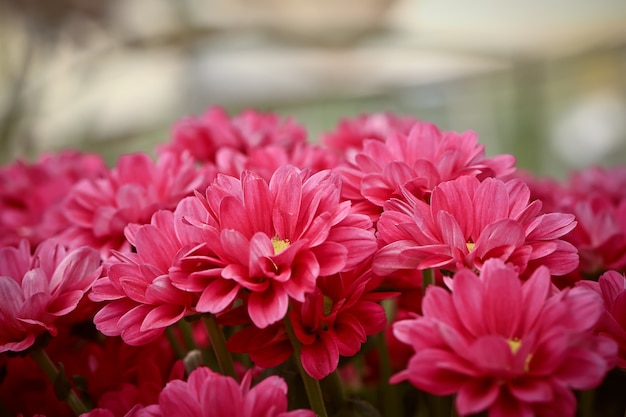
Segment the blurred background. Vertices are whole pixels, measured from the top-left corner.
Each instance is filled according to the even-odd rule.
[[[489,155],[514,153],[520,166],[542,175],[562,177],[570,170],[594,164],[626,164],[626,0],[471,0],[107,0],[0,0],[0,164],[21,157],[31,159],[45,151],[71,147],[102,153],[112,164],[121,153],[150,149],[169,138],[171,124],[185,115],[198,115],[211,105],[219,104],[233,114],[249,107],[293,117],[308,128],[310,140],[315,141],[320,133],[331,130],[341,118],[368,112],[390,111],[437,123],[443,130],[476,130]]]

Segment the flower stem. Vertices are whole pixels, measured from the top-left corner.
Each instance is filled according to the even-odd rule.
[[[434,270],[429,268],[430,269],[426,269],[422,270],[422,291],[424,295],[426,291],[426,290],[429,285],[434,285],[435,283]]]
[[[175,354],[178,359],[183,359],[185,356],[185,351],[182,347],[177,338],[177,336],[171,327],[168,326],[165,330],[166,336]]]
[[[182,335],[184,344],[187,350],[190,351],[198,348],[193,337],[193,332],[191,324],[187,320],[183,319],[178,322],[179,329]]]
[[[295,361],[296,361],[301,377],[303,381],[309,402],[312,409],[318,417],[328,417],[319,381],[307,374],[302,365],[301,358],[301,344],[296,336],[288,314],[284,319],[284,323],[290,340],[294,350]]]
[[[30,356],[38,365],[50,380],[53,384],[57,384],[61,376],[58,369],[44,350],[40,348],[36,348],[29,351]],[[70,386],[64,399],[77,417],[84,413],[87,413],[89,410]]]
[[[336,413],[343,405],[346,400],[346,398],[341,378],[339,374],[338,369],[334,369],[336,370],[327,377],[321,381],[321,386],[323,386],[324,392],[330,393],[329,404],[329,411],[332,413]]]
[[[230,353],[226,347],[226,340],[222,330],[213,314],[203,316],[203,321],[207,330],[208,331],[212,346],[218,361],[222,374],[230,376],[236,380],[238,379],[236,374],[232,358]]]
[[[388,384],[392,373],[392,369],[384,330],[376,336],[376,341],[379,357],[379,369],[380,373],[379,392],[379,396],[383,413],[386,416],[392,416],[401,415],[399,408],[400,402],[397,397],[397,392]]]

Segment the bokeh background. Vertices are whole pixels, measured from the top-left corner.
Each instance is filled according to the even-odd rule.
[[[249,107],[293,117],[309,129],[311,141],[334,127],[340,119],[366,112],[392,111],[437,123],[443,130],[476,130],[489,155],[514,153],[520,166],[541,175],[563,177],[571,170],[594,164],[612,165],[626,163],[626,0],[471,0],[18,0],[0,0],[0,164],[20,158],[32,159],[43,152],[70,147],[102,153],[112,165],[121,153],[150,149],[169,138],[171,125],[183,116],[200,114],[211,105],[221,105],[233,115]]]

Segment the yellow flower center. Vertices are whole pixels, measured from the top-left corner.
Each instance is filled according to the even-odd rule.
[[[516,338],[512,338],[514,339],[508,339],[507,341],[511,350],[512,354],[514,355],[518,352],[520,348],[522,343],[520,339]],[[524,368],[524,372],[528,372],[529,370],[529,365],[532,359],[532,354],[529,354],[525,359]]]
[[[467,242],[466,245],[467,248],[470,253],[475,247],[475,243],[471,242]]]
[[[518,338],[515,338],[507,340],[508,343],[512,353],[515,355],[519,349],[521,345],[521,340],[518,339]]]
[[[284,239],[284,240],[277,237],[275,237],[271,239],[271,240],[273,247],[275,256],[276,255],[280,253],[288,247],[289,247],[290,243],[288,239]]]

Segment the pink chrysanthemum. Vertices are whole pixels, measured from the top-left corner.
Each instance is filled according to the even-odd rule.
[[[519,179],[504,182],[494,178],[488,178],[481,182],[476,177],[462,177],[442,184],[433,189],[430,205],[405,192],[406,201],[393,199],[388,202],[378,224],[379,239],[384,246],[375,257],[373,269],[377,274],[385,275],[397,269],[417,269],[438,268],[450,271],[457,271],[464,268],[480,270],[487,259],[498,258],[515,266],[520,274],[526,272],[526,276],[539,265],[547,265],[552,275],[563,275],[575,269],[578,264],[578,257],[575,247],[559,238],[575,228],[574,216],[570,214],[554,213],[540,215],[541,201],[528,202],[530,194],[527,186]]]
[[[321,137],[321,141],[326,147],[339,152],[348,160],[353,162],[355,154],[362,150],[364,141],[372,139],[384,142],[388,136],[394,133],[408,134],[413,125],[419,121],[411,116],[397,116],[391,113],[373,113],[371,114],[363,114],[357,117],[342,119],[336,127],[334,131],[326,133]]]
[[[189,152],[197,162],[214,166],[217,172],[237,177],[245,170],[252,170],[268,181],[279,167],[285,165],[293,165],[302,169],[307,168],[317,171],[333,168],[337,161],[337,155],[327,149],[306,143],[306,130],[291,119],[282,120],[278,115],[248,110],[230,119],[224,110],[218,107],[212,107],[201,118],[186,118],[175,124],[173,141],[161,147],[160,152],[168,151],[176,153]]]
[[[130,225],[125,229],[128,241],[137,250],[133,253],[114,252],[109,264],[107,275],[96,282],[89,297],[93,301],[110,301],[94,316],[94,323],[101,332],[109,336],[121,335],[124,341],[132,345],[140,345],[154,340],[162,334],[166,327],[176,322],[192,310],[193,294],[174,287],[169,276],[169,270],[176,264],[180,252],[195,246],[195,241],[200,241],[200,232],[184,224],[180,218],[175,223],[175,214],[169,211],[161,210],[154,214],[150,224],[142,225]]]
[[[462,176],[503,177],[514,172],[514,158],[510,155],[502,155],[492,158],[486,158],[483,145],[478,145],[476,133],[470,132],[460,134],[453,132],[441,132],[434,124],[419,122],[414,125],[408,135],[397,133],[391,134],[384,142],[377,140],[366,140],[363,145],[363,151],[356,156],[354,164],[339,166],[336,170],[341,173],[345,184],[344,197],[365,205],[364,199],[371,205],[376,206],[379,214],[384,203],[393,197],[404,198],[400,188],[403,188],[418,198],[427,201],[433,188],[439,184]]]
[[[204,218],[192,213],[184,219],[201,230],[205,237],[196,250],[189,253],[181,260],[181,266],[189,271],[190,265],[198,265],[197,271],[180,279],[173,275],[173,285],[185,290],[202,293],[195,307],[198,312],[218,313],[226,309],[236,298],[240,290],[248,291],[247,305],[249,315],[254,325],[263,328],[285,317],[290,299],[303,302],[305,294],[313,291],[318,276],[329,275],[355,268],[377,249],[371,223],[366,216],[350,213],[350,202],[340,200],[341,185],[338,176],[327,170],[311,175],[292,166],[284,166],[277,170],[268,183],[254,172],[245,171],[239,179],[219,174],[214,184],[207,188],[206,197],[198,197],[203,206]]]
[[[283,120],[277,115],[270,113],[262,113],[252,110],[247,110],[231,119],[221,107],[210,107],[202,117],[188,117],[177,122],[174,127],[172,141],[159,149],[160,152],[171,152],[178,153],[189,152],[195,160],[204,163],[216,163],[220,150],[227,149],[237,154],[247,155],[254,149],[269,146],[276,146],[290,153],[297,145],[302,144],[306,141],[306,130],[291,119]]]
[[[596,196],[575,202],[572,206],[564,208],[576,216],[578,226],[565,238],[578,249],[581,261],[580,270],[585,274],[596,276],[605,271],[613,269],[626,272],[626,197],[616,204],[612,203],[608,197]]]
[[[396,295],[392,293],[374,292],[383,279],[372,274],[369,268],[360,268],[353,271],[319,278],[314,291],[306,295],[304,302],[294,302],[289,316],[296,336],[302,345],[301,358],[303,367],[310,376],[319,380],[327,376],[337,368],[340,356],[349,357],[357,353],[368,336],[378,333],[384,329],[386,322],[385,311],[378,301]],[[228,341],[228,349],[233,352],[250,354],[253,361],[259,366],[268,368],[276,366],[288,359],[292,352],[292,347],[283,323],[260,329],[254,326],[249,326],[234,334]]]
[[[575,214],[578,226],[564,238],[578,249],[580,257],[580,265],[577,272],[568,275],[566,283],[570,284],[584,277],[596,277],[608,270],[626,271],[626,169],[620,167],[614,168],[606,168],[592,167],[572,174],[568,182],[561,184],[546,179],[527,178],[532,194],[544,201],[544,210],[549,209]]]
[[[310,169],[315,172],[334,168],[337,163],[337,156],[327,149],[303,143],[297,144],[290,150],[277,145],[269,145],[252,149],[247,152],[243,152],[229,147],[224,147],[217,150],[215,158],[215,165],[218,172],[232,176],[239,177],[242,172],[248,170],[253,171],[268,181],[277,169],[285,165],[292,165],[302,169]]]
[[[82,181],[73,188],[65,204],[64,212],[73,225],[62,235],[63,240],[73,246],[87,245],[100,250],[104,259],[109,258],[111,249],[129,253],[131,247],[124,237],[124,228],[130,223],[144,224],[149,222],[153,213],[160,209],[173,209],[181,199],[192,194],[194,190],[202,188],[212,179],[214,173],[205,169],[197,170],[189,154],[176,155],[164,152],[155,163],[147,154],[137,153],[122,156],[106,178]]]
[[[592,334],[602,312],[602,300],[597,294],[582,288],[569,289],[553,294],[548,268],[538,268],[526,282],[522,282],[513,268],[497,260],[486,261],[480,277],[469,270],[460,271],[454,277],[452,294],[440,287],[429,286],[423,302],[423,316],[395,323],[394,333],[402,341],[412,346],[415,352],[406,369],[392,377],[392,383],[407,380],[420,389],[438,395],[456,394],[456,407],[460,415],[470,415],[489,409],[489,417],[542,416],[574,416],[576,400],[571,390],[592,389],[599,385],[614,362],[616,351],[615,343],[608,338]]]
[[[626,279],[623,274],[613,271],[608,271],[599,277],[598,281],[583,280],[576,283],[575,285],[591,289],[603,297],[605,309],[603,315],[598,324],[597,330],[609,336],[618,343],[619,351],[619,356],[617,365],[621,368],[626,368]]]
[[[49,240],[42,242],[31,256],[29,244],[24,239],[18,248],[8,247],[0,248],[0,334],[0,352],[12,351],[17,352],[24,351],[33,345],[37,336],[47,331],[54,336],[57,332],[55,322],[75,309],[86,291],[90,288],[101,272],[100,261],[97,251],[87,247],[82,247],[69,252],[64,246]]]
[[[608,199],[615,204],[618,204],[626,198],[626,167],[620,166],[609,168],[596,166],[572,173],[567,184],[569,191],[579,199],[600,195]]]
[[[302,344],[301,359],[303,367],[310,376],[319,380],[327,376],[335,370],[339,363],[339,356],[350,357],[356,354],[369,336],[378,333],[384,329],[386,324],[386,316],[384,308],[377,302],[394,295],[390,293],[374,292],[382,280],[377,278],[368,269],[362,274],[345,274],[320,278],[315,291],[307,295],[304,303],[295,303],[290,316],[296,336]]]
[[[252,372],[247,372],[240,385],[232,378],[215,373],[207,368],[201,367],[191,372],[187,381],[178,380],[169,382],[159,396],[159,401],[157,405],[146,407],[143,412],[136,416],[164,417],[168,416],[191,417],[235,416],[240,417],[315,417],[312,410],[301,410],[287,411],[287,385],[282,378],[275,376],[270,376],[251,388]]]
[[[0,168],[0,246],[18,246],[21,239],[27,239],[33,249],[43,240],[54,236],[66,228],[70,222],[63,216],[62,203],[73,185],[82,179],[93,179],[105,176],[106,167],[101,157],[94,154],[84,154],[69,151],[57,154],[45,154],[32,164],[19,161],[7,166]]]

